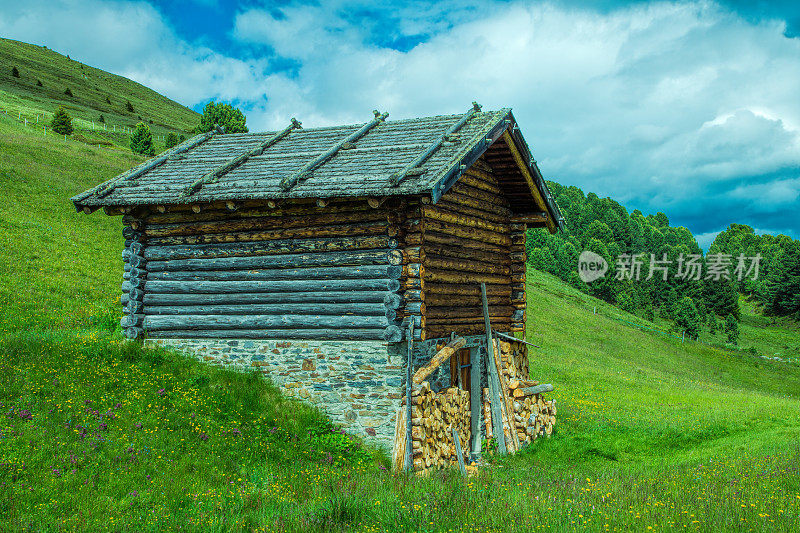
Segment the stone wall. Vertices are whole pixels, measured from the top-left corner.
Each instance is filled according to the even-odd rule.
[[[177,349],[193,355],[204,361],[240,370],[259,369],[279,387],[285,395],[314,403],[336,423],[342,424],[348,431],[382,447],[387,453],[391,453],[395,428],[395,415],[404,392],[404,367],[407,351],[405,343],[389,344],[379,341],[298,341],[274,340],[188,339],[148,339],[145,343]]]

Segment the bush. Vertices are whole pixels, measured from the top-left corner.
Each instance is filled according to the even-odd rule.
[[[70,88],[66,88],[64,92],[64,94],[70,97],[73,97],[73,94]]]
[[[126,110],[130,113],[134,113],[134,108],[131,102],[127,100],[126,105]]]
[[[72,119],[61,105],[56,112],[51,122],[51,129],[56,133],[63,135],[69,135],[73,133]]]
[[[102,113],[99,117],[98,121],[101,123],[105,123],[105,119],[103,114]]]
[[[186,136],[182,134],[180,134],[178,142],[180,143],[184,142],[186,140]]]
[[[677,302],[675,312],[675,326],[680,331],[684,331],[689,338],[697,339],[699,335],[702,322],[699,314],[693,301],[690,297],[683,297]]]
[[[37,79],[37,83],[36,83],[38,87],[43,87],[43,85],[42,81]]]
[[[20,74],[16,66],[13,66],[12,69],[12,76],[16,78],[20,78]]]
[[[196,133],[204,133],[212,130],[217,125],[224,128],[226,133],[245,133],[249,131],[246,125],[246,118],[242,112],[228,104],[222,102],[218,103],[212,101],[207,104],[204,109],[200,124],[196,128]]]
[[[106,100],[106,103],[110,105],[111,103],[110,98],[107,96],[105,100]]]
[[[165,140],[165,149],[169,149],[172,148],[178,144],[178,139],[177,135],[173,132],[170,132],[167,136]]]
[[[154,150],[152,134],[149,128],[145,123],[139,121],[130,139],[130,146],[133,152],[146,155],[154,155]]]
[[[738,341],[740,332],[739,328],[739,324],[733,314],[729,314],[725,322],[725,331],[727,335],[727,341],[732,344],[738,344]]]

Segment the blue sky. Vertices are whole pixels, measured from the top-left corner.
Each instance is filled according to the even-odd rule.
[[[246,112],[252,131],[280,128],[294,115],[307,126],[367,121],[376,107],[395,118],[465,111],[475,99],[487,108],[512,107],[546,178],[616,199],[631,209],[666,212],[673,223],[689,227],[704,247],[731,222],[750,224],[760,232],[800,234],[800,2],[694,1],[671,2],[507,1],[390,2],[325,0],[315,2],[91,0],[0,0],[0,35],[48,46],[82,61],[129,77],[197,110],[211,98],[233,102]]]

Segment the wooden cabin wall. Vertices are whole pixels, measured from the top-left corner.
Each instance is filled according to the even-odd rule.
[[[525,226],[510,224],[511,211],[488,165],[481,160],[465,173],[451,189],[435,204],[422,204],[417,211],[409,211],[404,226],[408,231],[403,240],[407,250],[421,259],[420,279],[409,277],[416,285],[405,287],[404,301],[422,303],[421,321],[425,338],[445,337],[454,331],[462,335],[480,334],[485,331],[479,282],[486,282],[491,323],[498,331],[523,331],[525,314]]]
[[[409,271],[407,256],[398,246],[401,207],[392,202],[372,203],[362,199],[336,202],[297,202],[271,208],[266,203],[218,204],[203,206],[154,206],[137,215],[124,216],[126,247],[123,257],[126,261],[122,300],[125,313],[122,323],[129,337],[144,334],[152,338],[231,338],[388,340],[395,343],[403,339],[400,327],[401,287],[406,285]]]

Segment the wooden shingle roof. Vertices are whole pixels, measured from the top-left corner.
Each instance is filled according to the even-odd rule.
[[[483,112],[476,104],[468,113],[390,121],[376,111],[374,120],[363,124],[303,129],[294,119],[286,129],[276,132],[236,134],[201,134],[135,168],[72,198],[75,208],[89,212],[99,207],[194,203],[231,200],[384,196],[430,194],[434,203],[493,143],[510,133],[528,169],[537,190],[530,193],[544,200],[550,218],[561,226],[561,216],[519,132],[510,109]]]

